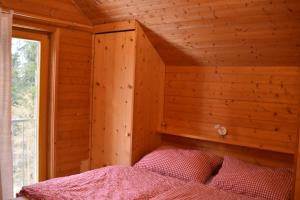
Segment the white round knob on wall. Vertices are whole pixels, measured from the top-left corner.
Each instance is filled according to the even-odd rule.
[[[227,135],[227,131],[226,127],[219,125],[221,124],[217,124],[213,127],[216,129],[219,136],[223,136]]]

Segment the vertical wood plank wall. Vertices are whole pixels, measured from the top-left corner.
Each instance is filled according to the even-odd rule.
[[[180,132],[199,135],[204,139],[240,144],[261,149],[271,150],[293,154],[297,143],[298,113],[298,106],[300,94],[299,86],[300,72],[300,67],[265,67],[261,66],[257,67],[211,67],[189,66],[167,66],[166,70],[165,93],[165,121],[167,125],[167,131]],[[214,127],[217,123],[225,126],[228,130],[228,135],[224,138],[218,136]]]
[[[131,165],[131,144],[133,103],[134,83],[135,61],[135,31],[128,31],[126,32],[120,32],[95,35],[95,48],[94,75],[93,107],[91,153],[91,169],[117,164]]]
[[[137,42],[136,47],[136,64],[135,79],[134,102],[133,130],[132,147],[132,154],[133,158],[132,162],[134,163],[140,159],[144,155],[152,150],[160,143],[160,139],[156,131],[162,121],[163,115],[164,87],[164,83],[165,65],[160,57],[145,34],[141,26],[137,23],[136,37]]]
[[[57,106],[57,119],[55,141],[54,145],[55,151],[55,176],[63,176],[81,172],[80,171],[81,161],[88,160],[89,154],[89,122],[90,112],[89,108],[90,102],[90,85],[91,63],[92,35],[91,33],[67,29],[61,29],[60,34],[59,61],[58,71]]]

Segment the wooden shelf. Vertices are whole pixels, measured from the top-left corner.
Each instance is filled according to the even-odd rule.
[[[255,149],[269,151],[293,155],[295,152],[288,150],[285,148],[266,146],[259,143],[254,144],[243,142],[237,142],[237,141],[230,138],[224,137],[218,136],[220,137],[207,137],[205,134],[204,136],[197,133],[197,134],[192,131],[183,130],[177,129],[171,129],[163,128],[158,130],[157,129],[157,133],[165,135],[169,135],[182,137],[186,138],[199,140],[211,142],[226,144],[232,145],[249,148],[253,148]]]

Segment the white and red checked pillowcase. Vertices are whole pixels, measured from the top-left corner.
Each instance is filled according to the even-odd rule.
[[[225,156],[222,166],[217,175],[213,179],[209,185],[219,189],[235,193],[242,194],[252,197],[259,198],[263,198],[275,200],[281,200],[290,199],[292,188],[292,169],[276,169],[265,167],[260,166],[248,163],[242,161],[234,158]]]
[[[161,147],[146,155],[138,162],[133,166],[136,167],[145,169],[168,176],[173,177],[187,181],[197,181],[203,183],[210,177],[215,169],[222,164],[223,158],[203,151],[198,150],[194,150],[175,148],[165,147]]]

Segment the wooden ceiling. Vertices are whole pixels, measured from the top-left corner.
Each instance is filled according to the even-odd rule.
[[[90,20],[95,24],[132,19],[136,19],[142,23],[147,31],[147,33],[166,64],[185,65],[195,64],[209,66],[221,66],[225,65],[238,66],[249,66],[300,65],[300,0],[74,0]]]
[[[40,15],[67,20],[83,24],[98,24],[131,19],[136,19],[143,25],[150,39],[167,65],[189,65],[218,66],[275,66],[300,65],[300,0],[42,0],[0,0],[1,6],[29,12]]]

